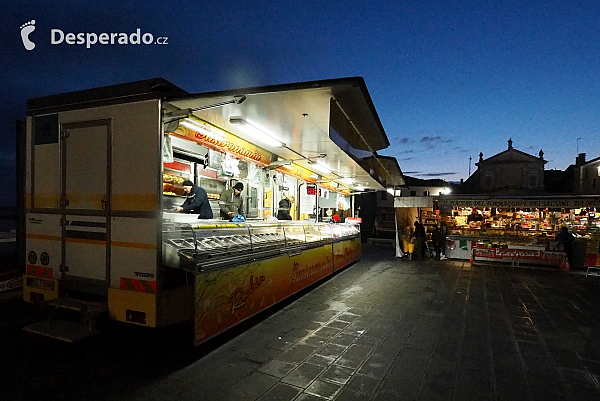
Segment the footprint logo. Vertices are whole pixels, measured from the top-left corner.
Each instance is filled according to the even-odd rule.
[[[29,51],[34,49],[35,47],[35,43],[34,43],[29,39],[29,35],[35,30],[35,20],[31,20],[20,27],[21,31],[21,36],[23,43],[24,47]]]

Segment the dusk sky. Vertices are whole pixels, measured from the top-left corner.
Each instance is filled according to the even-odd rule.
[[[600,156],[600,3],[584,1],[396,1],[260,2],[228,1],[127,2],[97,1],[92,5],[79,1],[9,1],[3,3],[3,22],[0,28],[0,98],[2,113],[0,117],[0,172],[8,188],[0,197],[0,205],[14,202],[15,120],[25,119],[25,101],[29,98],[156,77],[163,77],[191,93],[355,76],[363,76],[391,145],[379,154],[396,157],[405,175],[458,181],[468,177],[470,156],[473,172],[480,151],[487,158],[506,149],[510,137],[516,149],[535,155],[543,148],[547,169],[564,169],[574,162],[577,151],[587,153],[587,160]],[[168,37],[167,45],[86,45],[51,44],[51,29],[59,29],[65,33],[135,32],[137,28],[156,37]],[[34,28],[28,37],[36,48],[27,51],[22,40],[22,30]],[[20,28],[34,19],[36,23]]]

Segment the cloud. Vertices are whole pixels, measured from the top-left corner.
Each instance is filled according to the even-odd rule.
[[[425,173],[417,174],[418,176],[427,177],[434,177],[449,176],[459,174],[458,172],[435,172],[433,173]]]
[[[436,145],[442,143],[448,143],[452,142],[452,140],[448,138],[444,138],[444,137],[437,135],[439,136],[425,136],[421,138],[419,142],[423,144],[429,144]]]
[[[411,143],[414,142],[414,141],[409,138],[401,138],[399,141],[400,144],[406,145]]]
[[[414,159],[414,157],[408,157],[406,158],[398,159],[398,161],[405,161]]]
[[[403,174],[408,175],[417,175],[421,172],[419,171],[404,171]]]

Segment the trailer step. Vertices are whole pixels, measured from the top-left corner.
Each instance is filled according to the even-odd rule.
[[[94,302],[81,300],[70,298],[59,298],[49,302],[48,305],[57,308],[68,309],[85,313],[92,315],[99,314],[104,312],[108,310],[108,304],[105,302]]]
[[[98,331],[93,331],[89,329],[87,325],[82,324],[65,320],[55,320],[49,319],[29,325],[23,328],[23,330],[33,333],[52,338],[68,342],[76,342],[90,337],[98,333]]]
[[[100,332],[98,327],[99,320],[105,316],[108,310],[108,306],[107,302],[95,302],[64,297],[48,302],[48,306],[51,307],[50,314],[50,319],[35,323],[25,327],[24,330],[34,333],[68,342],[73,342],[85,339]]]

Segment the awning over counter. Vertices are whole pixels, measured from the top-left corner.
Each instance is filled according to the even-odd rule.
[[[272,163],[281,163],[283,159],[319,174],[319,179],[335,181],[351,189],[358,187],[381,190],[392,185],[401,185],[401,172],[394,159],[395,165],[387,157],[378,156],[376,152],[390,145],[362,77],[348,78],[259,87],[186,95],[167,99],[166,111],[180,114],[188,109],[194,117],[207,122],[250,142],[255,143],[277,156]],[[257,136],[242,126],[249,126],[284,144],[260,142]]]
[[[373,156],[366,159],[367,163],[366,164],[369,168],[377,176],[379,181],[383,183],[386,188],[394,188],[405,185],[405,181],[401,170],[396,158],[392,157],[376,154]]]
[[[394,197],[394,208],[407,208],[418,207],[429,208],[433,207],[434,203],[433,197],[411,197],[405,196],[407,197]]]

